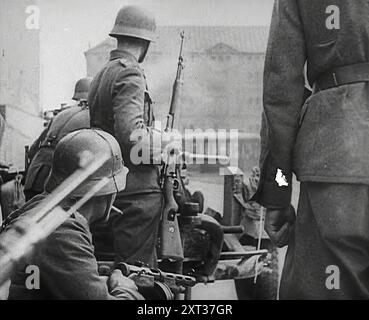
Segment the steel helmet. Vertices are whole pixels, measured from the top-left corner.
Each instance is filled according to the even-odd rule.
[[[85,100],[89,99],[88,98],[88,94],[89,90],[92,80],[91,78],[82,78],[76,82],[74,95],[73,95],[72,99],[76,101]]]
[[[54,117],[49,128],[45,139],[42,144],[42,146],[46,146],[55,147],[58,142],[70,132],[82,129],[86,129],[90,128],[90,119],[89,108],[85,107],[74,106],[68,108],[64,110]]]
[[[92,187],[103,178],[107,177],[110,181],[99,191],[94,196],[100,196],[112,194],[122,191],[126,185],[126,177],[128,170],[124,165],[120,148],[118,143],[113,136],[101,130],[95,129],[83,129],[67,134],[57,145],[54,153],[53,162],[53,167],[48,181],[45,186],[45,191],[50,192],[53,190],[78,169],[79,169],[83,154],[87,152],[90,154],[97,155],[105,152],[111,155],[110,159],[75,190],[70,194],[75,197],[81,197]]]
[[[153,41],[156,29],[156,25],[154,16],[152,14],[141,7],[132,5],[133,6],[125,6],[118,12],[114,27],[109,35],[112,37],[117,37],[121,36],[132,37],[141,39],[149,41]]]

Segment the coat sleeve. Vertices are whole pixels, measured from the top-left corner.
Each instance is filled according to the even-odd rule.
[[[261,141],[261,154],[260,158],[261,178],[257,193],[253,198],[262,205],[266,207],[282,208],[288,206],[291,200],[292,184],[292,154],[298,130],[300,113],[303,104],[305,83],[304,76],[304,67],[306,59],[306,54],[303,28],[299,13],[297,0],[275,0],[264,69],[264,88],[263,99],[264,109],[262,118]]]
[[[140,148],[148,148],[145,150],[150,160],[160,154],[160,148],[155,149],[152,145],[151,141],[153,141],[152,137],[155,131],[145,125],[144,118],[144,111],[146,84],[146,81],[142,72],[138,67],[127,67],[120,72],[113,85],[113,94],[114,132],[116,133],[116,137],[122,149],[123,154],[128,154],[135,145],[140,141]]]
[[[133,299],[131,294],[123,288],[114,288],[114,295],[110,295],[105,279],[99,276],[97,262],[93,250],[93,246],[84,225],[76,221],[69,219],[51,235],[43,245],[38,257],[40,272],[41,286],[46,285],[51,296],[59,300],[106,300],[117,299],[128,300]]]

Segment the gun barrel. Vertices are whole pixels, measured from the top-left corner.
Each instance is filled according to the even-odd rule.
[[[175,82],[174,83],[172,93],[170,108],[167,120],[166,131],[169,131],[173,129],[174,125],[174,119],[176,112],[180,105],[182,94],[183,81],[183,77],[182,72],[184,68],[183,61],[183,57],[182,55],[184,43],[184,31],[182,31],[180,35],[181,37],[181,43],[179,56],[178,60],[178,64]]]

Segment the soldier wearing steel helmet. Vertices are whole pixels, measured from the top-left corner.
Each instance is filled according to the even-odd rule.
[[[74,94],[72,98],[72,100],[76,101],[80,104],[88,100],[88,94],[90,87],[92,79],[90,78],[82,78],[76,82]]]
[[[27,201],[44,191],[44,187],[51,170],[52,158],[55,147],[62,138],[69,133],[76,130],[90,127],[90,123],[89,112],[87,102],[89,88],[92,79],[88,78],[82,78],[76,82],[73,98],[78,104],[67,108],[54,117],[48,126],[33,144],[28,155],[30,163],[27,172],[24,191]]]
[[[91,126],[100,128],[114,135],[120,144],[123,153],[123,157],[130,170],[127,179],[127,186],[125,190],[118,194],[115,206],[124,212],[124,215],[112,218],[111,223],[113,234],[115,240],[116,260],[134,263],[139,261],[154,267],[157,261],[155,248],[161,214],[163,199],[158,182],[158,168],[151,163],[135,164],[131,157],[131,150],[137,143],[131,139],[132,134],[138,130],[144,133],[145,137],[152,137],[155,131],[151,128],[154,118],[153,110],[144,72],[140,66],[147,54],[150,44],[154,40],[156,27],[154,17],[144,9],[136,6],[126,6],[118,12],[115,25],[109,36],[117,38],[117,48],[110,53],[110,60],[95,77],[91,85],[89,99]],[[153,148],[149,150],[152,157],[155,152]]]
[[[85,129],[70,133],[61,140],[56,147],[53,160],[53,168],[44,193],[35,197],[17,212],[13,213],[9,219],[15,219],[21,215],[32,215],[35,207],[76,170],[79,169],[84,154],[107,154],[111,156],[107,162],[75,190],[60,204],[66,211],[89,190],[103,179],[108,177],[108,181],[100,191],[69,218],[42,243],[36,247],[34,252],[18,265],[12,277],[9,293],[9,299],[29,299],[98,300],[114,299],[131,300],[142,299],[134,282],[124,277],[120,271],[115,270],[107,281],[103,278],[99,277],[97,261],[94,255],[90,225],[96,222],[108,219],[111,208],[117,192],[122,191],[126,184],[127,169],[124,165],[119,145],[115,139],[109,134],[100,130]],[[40,286],[38,290],[30,290],[26,286],[26,278],[30,275],[25,272],[28,265],[38,266],[40,274]]]

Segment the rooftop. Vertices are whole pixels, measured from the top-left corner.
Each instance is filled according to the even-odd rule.
[[[264,53],[266,49],[269,29],[267,26],[159,26],[157,30],[157,39],[153,44],[150,52],[172,52],[178,50],[178,43],[180,40],[180,32],[184,29],[186,40],[185,51],[193,53],[201,53],[222,44],[231,48],[236,52],[243,53]],[[89,50],[85,54],[102,51],[106,51],[106,48],[114,47],[115,41],[113,38],[109,38]]]

